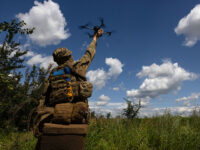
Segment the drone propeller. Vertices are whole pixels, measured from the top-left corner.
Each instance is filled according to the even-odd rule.
[[[102,24],[98,27],[101,28],[105,28],[104,19],[103,18],[99,18],[99,19],[101,23]]]
[[[113,30],[111,31],[107,32],[109,31],[104,31],[104,34],[108,35],[106,36],[110,36],[117,31]]]
[[[106,35],[111,36],[112,32],[104,32],[104,34],[108,34]]]
[[[92,25],[89,23],[86,24],[78,27],[81,29],[87,29],[92,30],[94,29],[88,26]]]

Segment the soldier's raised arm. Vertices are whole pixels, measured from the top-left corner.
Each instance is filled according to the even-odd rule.
[[[86,72],[94,57],[96,53],[96,46],[98,38],[102,36],[103,32],[103,29],[99,29],[97,33],[94,36],[92,41],[88,47],[84,55],[76,62],[74,66],[76,70],[76,73],[77,71],[80,75],[85,76]]]

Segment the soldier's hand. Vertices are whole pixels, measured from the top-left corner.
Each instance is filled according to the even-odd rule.
[[[104,29],[99,29],[96,34],[97,37],[101,37],[104,31],[102,30]]]
[[[104,32],[103,29],[99,29],[97,32],[97,34],[96,32],[93,38],[94,41],[97,41],[98,38],[102,36],[103,32]]]

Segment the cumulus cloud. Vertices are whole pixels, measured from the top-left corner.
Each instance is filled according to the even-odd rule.
[[[94,86],[98,89],[102,89],[106,84],[106,82],[108,78],[107,73],[102,69],[98,69],[96,70],[92,70],[87,72],[86,76],[88,79],[93,85]]]
[[[107,96],[105,96],[104,94],[102,95],[97,99],[100,101],[109,101],[111,99]]]
[[[154,108],[152,109],[152,113],[148,114],[151,116],[156,114],[158,115],[162,115],[166,112],[169,112],[173,115],[177,115],[186,116],[191,115],[193,111],[200,109],[200,107],[190,106],[179,106],[175,107],[161,108]]]
[[[96,113],[97,114],[102,115],[106,115],[108,113],[112,113],[110,114],[114,117],[118,115],[121,115],[122,114],[122,110],[127,107],[127,105],[124,101],[124,103],[120,102],[109,102],[105,105],[98,105],[96,104],[98,103],[94,102],[89,101],[89,106],[91,111],[95,111]]]
[[[51,65],[56,66],[56,64],[53,60],[53,57],[51,56],[44,56],[40,54],[36,54],[31,51],[30,51],[28,55],[25,57],[31,57],[26,63],[31,66],[33,65],[37,65],[39,64],[41,68],[47,69],[50,64],[53,64]]]
[[[147,107],[141,108],[138,115],[140,117],[150,117],[160,115],[166,114],[164,113],[168,112],[173,115],[177,115],[186,116],[191,115],[194,110],[199,110],[200,108],[200,107],[190,106],[185,106],[167,107],[157,107],[153,108],[148,106]],[[124,102],[110,102],[106,104],[108,105],[100,106],[96,105],[96,102],[91,102],[90,100],[89,105],[91,111],[95,111],[97,115],[98,114],[101,115],[105,115],[110,112],[113,117],[115,117],[118,115],[122,115],[123,109],[127,108],[127,104]]]
[[[200,38],[200,4],[198,4],[191,10],[189,14],[181,19],[178,24],[176,28],[175,27],[175,32],[177,35],[181,35],[181,34],[185,35],[185,42],[183,44],[186,46],[191,47],[195,45]]]
[[[146,102],[146,103],[152,98],[154,98],[164,94],[166,94],[174,90],[176,91],[180,89],[182,82],[188,80],[193,80],[197,78],[197,75],[194,73],[188,72],[184,69],[179,66],[178,63],[174,63],[174,64],[169,61],[164,61],[163,64],[159,65],[155,64],[155,63],[149,66],[143,66],[142,69],[137,75],[139,78],[146,77],[143,82],[138,89],[127,90],[126,94],[128,98],[132,98],[136,100],[140,100]]]
[[[155,107],[157,108],[148,107],[142,108],[139,113],[139,117],[147,117],[158,116],[163,115],[167,113],[171,113],[169,114],[173,115],[188,116],[192,114],[193,111],[198,110],[200,109],[200,107],[190,106],[177,106],[173,107]]]
[[[25,55],[25,57],[30,57],[35,55],[36,54],[32,51],[28,51]]]
[[[26,28],[30,28],[35,27],[33,34],[29,35],[30,39],[34,42],[40,46],[53,45],[59,44],[61,40],[63,40],[67,39],[70,35],[70,33],[65,28],[67,24],[65,19],[59,7],[59,5],[51,0],[47,0],[49,1],[44,1],[44,3],[41,3],[37,1],[34,1],[34,6],[26,13],[18,13],[16,17],[20,20],[24,20],[26,23]]]
[[[190,96],[186,97],[184,97],[176,99],[176,102],[182,102],[185,104],[183,105],[190,106],[191,105],[191,101],[198,100],[200,96],[200,93],[192,93]]]
[[[111,97],[105,96],[104,94],[102,95],[98,98],[98,100],[96,104],[98,106],[103,106],[107,104],[109,102],[110,98]]]
[[[123,64],[116,58],[107,58],[106,57],[105,62],[108,66],[110,66],[109,70],[107,72],[103,69],[91,70],[87,72],[86,76],[88,79],[93,85],[94,86],[99,90],[103,88],[106,84],[107,80],[111,79],[112,78],[116,79],[122,72],[123,71],[122,67],[123,69]]]
[[[113,87],[113,91],[119,91],[119,87]]]
[[[112,77],[117,78],[119,74],[121,74],[123,70],[122,69],[123,65],[118,59],[114,58],[106,58],[105,63],[110,66],[109,70],[107,74],[108,76]]]

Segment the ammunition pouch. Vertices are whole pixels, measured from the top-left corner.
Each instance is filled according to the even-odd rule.
[[[53,113],[53,118],[52,122],[54,123],[65,124],[70,124],[71,122],[73,108],[73,104],[71,103],[64,103],[60,104],[56,104],[55,106],[54,115]]]
[[[87,104],[83,102],[78,102],[74,104],[73,109],[71,121],[74,123],[80,123],[80,124],[84,123],[88,123],[89,121],[89,109]]]
[[[90,82],[86,81],[82,81],[78,82],[72,83],[72,86],[73,96],[79,98],[85,98],[83,99],[90,97],[91,97],[93,89],[93,86]]]

